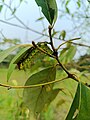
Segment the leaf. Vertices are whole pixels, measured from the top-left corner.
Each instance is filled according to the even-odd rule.
[[[22,46],[21,45],[17,45],[12,47],[11,47],[1,52],[0,53],[0,63],[12,52],[18,48]]]
[[[37,114],[41,112],[44,108],[44,107],[49,105],[50,103],[56,96],[60,90],[58,89],[53,90],[53,85],[47,85],[40,87],[28,88],[24,89],[24,93],[23,94],[24,98],[24,102],[29,109],[35,114],[37,113]],[[26,81],[25,86],[30,85],[45,83],[47,82],[54,81],[56,76],[56,68],[54,67],[50,67],[48,68],[47,68],[41,71],[36,73],[37,74],[34,74]]]
[[[72,60],[76,53],[76,46],[71,46],[68,50],[66,57],[67,58],[67,62],[70,62]]]
[[[64,40],[66,36],[66,31],[64,30],[62,30],[60,34],[59,39],[60,39]]]
[[[67,0],[65,4],[66,7],[69,3],[70,1],[71,0]]]
[[[17,9],[18,8],[14,8],[12,12],[12,15],[14,15]]]
[[[73,45],[69,46],[65,48],[60,52],[60,57],[59,55],[60,61],[64,62],[62,63],[65,64],[71,62],[74,57],[76,53],[76,46],[71,46]]]
[[[43,20],[44,18],[45,17],[41,17],[37,19],[36,22],[39,21]]]
[[[82,7],[81,6],[81,1],[79,0],[77,2],[78,8]]]
[[[16,54],[16,55],[12,60],[10,63],[8,70],[7,77],[7,82],[9,80],[12,73],[16,66],[15,61],[23,54],[31,47],[24,47],[26,48],[22,48],[20,52]]]
[[[80,101],[80,105],[79,114],[77,115],[77,119],[75,120],[90,120],[90,89],[85,86],[86,85],[81,84],[81,92]]]
[[[68,7],[66,7],[66,11],[69,15],[70,13],[70,11]]]
[[[60,31],[57,31],[53,30],[52,37],[53,37]]]
[[[78,83],[78,85],[74,99],[68,114],[65,120],[74,120],[72,119],[73,117],[75,112],[78,108],[79,107],[79,103],[80,91],[80,83]]]
[[[23,0],[20,0],[20,2],[21,4]]]
[[[0,13],[2,11],[3,5],[0,5]]]
[[[57,7],[56,0],[35,0],[38,6],[40,6],[42,9],[42,11],[44,15],[47,19],[51,25],[55,23],[57,18]]]
[[[76,94],[73,102],[68,115],[67,116],[66,120],[90,120],[90,89],[86,87],[86,86],[81,83],[79,83],[78,86]]]

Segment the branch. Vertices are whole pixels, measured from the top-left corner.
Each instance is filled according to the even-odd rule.
[[[73,38],[75,39],[71,39],[64,42],[58,46],[57,50],[63,45],[67,43],[72,43],[72,41],[78,40],[82,38]]]
[[[50,44],[54,53],[52,54],[57,57],[58,55],[58,53],[53,44],[52,35],[51,36],[52,26],[49,26],[48,30],[49,29],[48,33],[49,32]]]
[[[43,86],[51,84],[58,82],[65,81],[63,80],[68,79],[68,77],[63,78],[58,80],[56,80],[49,82],[38,84],[25,86],[14,86],[0,83],[0,86],[8,88],[8,90],[14,88],[12,89],[16,89],[29,88],[34,88]]]

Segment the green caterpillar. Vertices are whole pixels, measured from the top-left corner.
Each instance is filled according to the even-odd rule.
[[[46,57],[44,56],[48,56],[37,49],[39,48],[30,47],[32,48],[29,49],[23,54],[19,57],[20,58],[15,61],[15,62],[17,65],[19,70],[23,70],[30,69],[33,65],[37,64],[35,63],[41,59],[44,59]],[[42,43],[40,42],[36,44],[39,45],[37,46],[43,49],[43,50],[51,54],[53,53],[51,49],[50,49],[46,43]]]

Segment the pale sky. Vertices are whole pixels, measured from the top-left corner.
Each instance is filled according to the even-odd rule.
[[[35,2],[35,0],[25,0],[29,2],[28,3],[24,2],[22,2],[21,6],[17,9],[16,14],[17,17],[22,21],[29,27],[37,31],[42,33],[43,27],[42,22],[36,22],[36,19],[40,17],[40,10]],[[33,32],[29,31],[16,27],[5,24],[1,22],[0,23],[0,31],[2,31],[2,32],[6,38],[14,39],[15,38],[21,39],[23,43],[30,42],[33,40],[37,40],[35,39],[41,36]],[[58,18],[54,27],[55,27],[55,30],[58,31],[66,30],[66,32],[70,31],[73,25],[68,18],[64,17],[61,20],[59,15],[58,14]],[[4,6],[4,8],[0,14],[0,20],[5,20],[5,16],[6,17],[6,21],[9,22],[14,23],[12,24],[17,24],[23,26],[14,18],[9,20],[7,19],[11,18],[11,14],[9,10],[7,10]],[[74,0],[71,0],[70,5],[69,3],[69,8],[70,8],[72,12],[76,9],[75,6],[75,5],[72,1]],[[12,5],[17,6],[19,0],[8,0],[8,1],[6,0],[7,5],[10,1],[14,1]],[[49,23],[48,22],[46,19],[43,20],[45,28],[48,28]],[[61,7],[59,1],[61,0],[55,0],[57,1],[58,9]],[[70,36],[71,37],[80,37],[76,34],[72,35],[74,36]],[[67,33],[67,38],[69,38],[69,33],[68,35]],[[0,5],[1,3],[1,1],[3,0],[0,0]],[[44,37],[43,41],[45,39]],[[86,1],[88,0],[83,0]],[[1,39],[1,34],[0,37]]]
[[[27,3],[23,2],[19,8],[17,9],[16,14],[18,18],[19,16],[19,19],[23,21],[26,25],[35,30],[39,32],[42,32],[43,29],[42,22],[36,22],[36,19],[40,17],[40,10],[35,2],[35,0],[31,0]],[[21,39],[23,42],[30,41],[30,42],[35,39],[39,37],[38,34],[36,34],[30,31],[24,30],[23,29],[8,25],[0,22],[0,30],[2,30],[3,34],[8,38],[13,38],[11,39],[16,38]],[[61,30],[65,29],[67,31],[69,27],[70,30],[71,25],[70,21],[69,21],[64,18],[62,19],[64,20],[57,19],[57,21],[55,25],[55,29],[60,31]],[[0,20],[4,19],[2,20],[4,20],[6,16],[6,19],[12,18],[11,17],[11,12],[10,14],[9,9],[6,13],[5,15],[6,8],[4,8],[2,12],[1,14],[0,12]],[[8,22],[9,22],[20,25],[20,24],[15,18],[10,20],[6,20]],[[44,21],[44,26],[47,28],[49,24],[45,18]],[[17,7],[18,1],[18,0],[14,2],[14,6],[15,4]],[[59,2],[59,0],[56,1]],[[10,0],[9,1],[10,3]]]

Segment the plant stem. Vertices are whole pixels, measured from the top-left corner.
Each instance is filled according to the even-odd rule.
[[[28,88],[32,88],[39,87],[51,84],[58,82],[63,81],[66,79],[68,79],[68,77],[67,77],[60,79],[48,82],[44,83],[37,84],[33,85],[23,86],[14,86],[0,83],[0,86],[8,88],[8,90],[14,88],[12,89],[17,89]]]
[[[54,46],[51,33],[52,29],[52,26],[50,26],[48,27],[49,31],[49,35],[50,39],[50,44],[54,53],[52,54],[57,57],[58,55],[58,53]]]
[[[58,54],[57,50],[59,49],[55,49],[53,42],[51,33],[52,29],[52,26],[49,26],[49,34],[50,40],[50,44],[54,53],[52,54],[54,55],[56,60],[57,60],[58,63],[65,72],[67,73],[69,79],[70,78],[71,78],[78,82],[79,80],[75,74],[71,74],[64,66],[59,60],[58,58]],[[59,47],[60,47],[60,46],[59,45]]]

